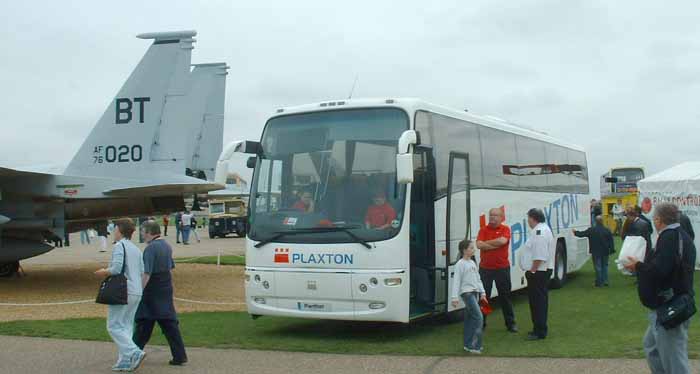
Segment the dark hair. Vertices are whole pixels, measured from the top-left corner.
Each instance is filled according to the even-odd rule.
[[[378,189],[373,189],[371,194],[372,198],[381,197],[386,198],[387,196],[386,192],[382,189],[376,188]]]
[[[642,210],[640,206],[639,205],[635,205],[633,208],[633,209],[637,216],[641,216],[642,212]]]
[[[143,223],[142,223],[141,227],[144,233],[147,233],[151,235],[160,235],[161,233],[160,225],[153,220],[149,220]]]
[[[460,241],[458,245],[459,258],[463,258],[464,257],[464,253],[469,246],[471,245],[472,241],[468,239],[463,239],[465,240]]]
[[[679,222],[680,218],[680,212],[677,206],[672,203],[667,203],[665,202],[657,204],[654,208],[654,217],[659,218],[662,223],[666,225],[670,225]]]
[[[536,222],[540,223],[544,223],[546,221],[545,216],[542,210],[537,208],[531,208],[527,213],[528,218],[533,218]]]
[[[114,221],[115,226],[118,228],[121,234],[124,238],[131,239],[132,236],[135,230],[135,224],[131,218],[121,218]]]

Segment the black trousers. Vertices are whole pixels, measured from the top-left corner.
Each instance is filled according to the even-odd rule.
[[[166,224],[162,225],[164,226],[164,236],[167,236],[168,229],[168,225]]]
[[[174,361],[181,362],[187,361],[187,357],[182,337],[179,328],[179,321],[174,319],[161,319],[157,320],[151,319],[137,319],[135,324],[134,343],[141,349],[143,349],[150,339],[156,322],[157,322],[161,329],[169,344],[172,356]]]
[[[512,289],[510,273],[510,268],[496,269],[486,269],[480,268],[479,272],[485,291],[487,298],[491,298],[493,284],[495,281],[496,288],[498,292],[498,300],[502,310],[505,324],[509,328],[515,325],[515,319],[512,301],[511,300],[511,289]]]
[[[528,285],[527,290],[534,334],[540,337],[546,337],[548,333],[547,321],[548,309],[548,285],[552,271],[549,270],[545,271],[538,271],[533,274],[529,271],[525,272]]]

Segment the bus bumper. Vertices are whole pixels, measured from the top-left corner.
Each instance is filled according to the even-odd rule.
[[[408,322],[409,283],[406,272],[401,270],[388,273],[384,271],[372,272],[372,270],[347,272],[295,271],[290,269],[270,270],[263,270],[247,268],[245,275],[246,302],[248,311],[251,315],[260,315],[323,319],[377,321]]]

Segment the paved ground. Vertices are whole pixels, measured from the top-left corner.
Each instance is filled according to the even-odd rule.
[[[166,365],[170,357],[167,347],[147,347],[148,358],[138,373],[253,373],[257,374],[276,373],[398,373],[402,374],[459,373],[539,373],[556,374],[560,373],[591,374],[636,374],[648,372],[645,362],[641,360],[592,360],[570,359],[518,359],[471,357],[366,356],[236,350],[189,349],[190,363],[184,367],[176,368]],[[103,343],[0,336],[0,373],[109,373],[116,356],[115,346],[110,343]]]
[[[112,244],[108,243],[108,251],[104,253],[99,252],[100,247],[99,240],[93,239],[89,245],[81,245],[79,233],[73,233],[70,237],[71,247],[57,248],[43,255],[28,259],[21,262],[22,266],[29,265],[62,265],[81,264],[99,262],[109,262],[111,245]],[[245,255],[245,239],[232,236],[226,238],[208,239],[208,231],[205,229],[197,229],[202,242],[198,243],[193,238],[190,245],[175,244],[175,239],[174,230],[169,236],[165,237],[173,247],[174,257],[179,258],[215,255],[220,251],[224,254],[232,254]],[[133,241],[142,248],[146,245],[144,244],[139,244],[137,234]]]

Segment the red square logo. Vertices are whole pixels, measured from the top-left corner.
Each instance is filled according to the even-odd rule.
[[[287,248],[275,248],[274,262],[277,263],[289,263],[289,249]]]

